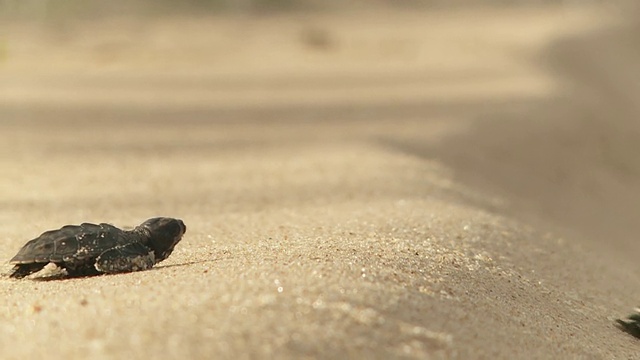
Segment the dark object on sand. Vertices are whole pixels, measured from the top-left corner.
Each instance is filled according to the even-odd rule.
[[[114,273],[129,272],[149,269],[155,264],[167,258],[181,239],[186,230],[184,223],[178,219],[160,217],[147,220],[132,230],[126,231],[105,223],[97,224],[66,225],[60,229],[45,232],[37,238],[27,242],[9,263],[15,265],[9,276],[13,278],[22,278],[44,268],[49,262],[67,270],[68,276],[88,276],[103,273]]]
[[[625,319],[617,319],[616,324],[620,329],[636,337],[640,338],[640,308],[635,308],[634,311],[636,311]]]

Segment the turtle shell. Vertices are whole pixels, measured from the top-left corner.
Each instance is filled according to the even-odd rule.
[[[45,232],[38,237],[26,243],[10,261],[13,265],[36,263],[71,263],[94,258],[110,248],[130,242],[123,231],[111,225],[102,223],[98,225],[87,223],[79,225],[68,225],[59,229]]]

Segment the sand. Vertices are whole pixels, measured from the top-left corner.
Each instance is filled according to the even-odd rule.
[[[0,354],[3,359],[48,358],[138,359],[237,358],[604,358],[634,358],[640,350],[640,341],[614,328],[613,322],[640,302],[635,219],[640,203],[637,109],[637,53],[629,49],[635,29],[615,25],[615,17],[601,8],[531,7],[420,12],[375,12],[190,18],[116,19],[67,24],[6,24],[0,71],[0,224],[0,261],[5,264],[25,242],[45,231],[70,223],[107,222],[128,228],[156,215],[182,218],[189,230],[170,258],[145,272],[60,280],[55,268],[22,280],[0,279]]]

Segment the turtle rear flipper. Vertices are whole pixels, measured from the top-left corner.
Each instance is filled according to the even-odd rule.
[[[640,338],[640,308],[636,308],[634,313],[630,315],[625,319],[617,319],[616,324],[620,329],[636,337]]]
[[[150,269],[155,263],[155,257],[153,251],[141,243],[136,242],[125,245],[116,247],[108,250],[100,254],[97,258],[95,263],[95,267],[98,271],[106,273],[114,273],[129,272]]]
[[[18,279],[23,278],[31,274],[41,270],[48,264],[46,263],[26,263],[22,264],[16,264],[9,275],[9,277]]]
[[[634,321],[625,319],[617,319],[616,322],[618,328],[636,337],[640,338],[640,324]]]

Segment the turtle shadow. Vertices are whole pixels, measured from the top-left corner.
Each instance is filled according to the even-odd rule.
[[[165,268],[181,267],[199,264],[205,263],[214,262],[221,260],[223,258],[215,258],[213,259],[191,261],[189,261],[180,263],[164,265],[155,266],[150,269],[149,270],[153,271]]]
[[[53,281],[71,280],[104,276],[123,276],[133,273],[131,272],[115,273],[111,274],[101,273],[78,275],[68,275],[64,269],[60,269],[58,270],[53,270],[55,273],[38,276],[29,279],[32,281],[44,282]],[[223,258],[215,258],[213,259],[198,260],[172,264],[155,266],[149,269],[143,271],[154,271],[162,269],[177,267],[182,267],[217,261]]]

